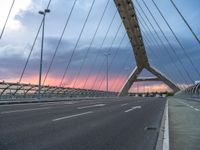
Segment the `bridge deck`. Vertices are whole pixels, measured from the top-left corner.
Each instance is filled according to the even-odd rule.
[[[160,123],[165,105],[165,99],[161,98],[139,98],[129,97],[127,98],[115,98],[96,100],[75,101],[67,102],[57,102],[24,104],[2,105],[0,107],[0,149],[13,149],[18,150],[44,149],[53,150],[57,149],[78,150],[88,150],[92,149],[99,150],[120,150],[124,149],[129,150],[153,150],[155,147]]]

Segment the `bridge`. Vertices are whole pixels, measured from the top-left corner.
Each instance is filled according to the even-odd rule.
[[[157,0],[74,0],[66,1],[48,0],[39,2],[33,1],[8,0],[7,2],[0,2],[0,27],[1,31],[0,40],[0,51],[1,55],[0,66],[0,149],[32,149],[103,150],[120,150],[124,149],[149,150],[189,149],[194,150],[199,149],[198,141],[200,132],[198,124],[200,124],[199,112],[200,92],[200,38],[200,29],[198,19],[200,15],[199,7],[200,3],[196,1],[184,2],[169,0],[161,2]]]

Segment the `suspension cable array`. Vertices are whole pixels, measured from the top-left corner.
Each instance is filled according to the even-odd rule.
[[[78,44],[80,40],[86,25],[88,21],[88,19],[90,15],[95,2],[95,0],[93,0],[92,4],[86,18],[81,30],[81,31],[78,38],[76,43],[73,49],[72,53],[68,62],[65,69],[64,73],[60,82],[59,86],[63,86],[63,82],[64,80],[70,65],[75,52],[77,48]]]
[[[68,25],[70,19],[76,3],[77,1],[78,0],[74,0],[72,7],[68,16],[62,32],[56,47],[52,58],[47,71],[44,78],[43,82],[43,86],[45,83],[49,73],[54,61],[55,57],[57,53],[62,40],[66,29]]]
[[[117,14],[117,10],[116,10],[113,17],[112,18],[110,23],[106,31],[106,33],[100,46],[100,48],[98,48],[98,51],[95,57],[94,58],[93,62],[91,63],[91,67],[92,67],[94,63],[94,66],[96,61],[98,58],[100,54],[101,56],[100,50],[102,49],[106,39],[110,30],[115,18]],[[82,88],[85,89],[87,83],[91,75],[91,70],[89,70],[89,74],[87,76]]]
[[[168,27],[175,38],[177,42],[182,50],[184,54],[190,63],[194,70],[200,79],[200,72],[199,71],[193,62],[191,58],[187,53],[184,47],[179,39],[171,27],[161,11],[157,5],[154,1],[155,0],[152,0],[153,3],[156,8],[163,19]]]
[[[115,41],[117,37],[122,26],[122,22],[121,22],[117,29],[116,33],[115,34],[114,38],[113,38],[109,48],[107,49],[109,50],[106,50],[108,54],[111,54],[111,48],[112,48]],[[104,57],[102,64],[101,62],[99,69],[98,67],[97,76],[96,75],[95,79],[93,83],[93,85],[91,89],[94,89],[94,85],[95,86],[100,74],[105,62],[105,58]]]
[[[113,63],[114,60],[119,52],[120,48],[121,50],[122,42],[124,41],[126,34],[126,32],[122,37],[120,41],[118,46],[117,46],[114,54],[112,58],[112,56],[111,54],[112,59],[111,57],[111,59],[109,64],[108,65],[108,75],[110,71],[111,73],[111,67]],[[106,76],[104,75],[99,85],[99,88],[97,89],[101,89],[104,79],[105,81]],[[102,65],[102,69],[103,67],[105,63],[103,63]]]
[[[91,41],[84,56],[84,59],[82,61],[81,66],[78,71],[77,75],[75,79],[75,81],[72,87],[74,88],[78,80],[80,74],[83,68],[86,61],[87,55],[88,57],[89,51],[90,51],[96,37],[98,31],[102,22],[102,21],[107,9],[110,2],[110,0],[108,0],[102,14],[99,22],[97,26]]]

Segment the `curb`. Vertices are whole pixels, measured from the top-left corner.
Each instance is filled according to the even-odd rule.
[[[162,119],[159,133],[157,142],[156,147],[156,149],[154,150],[167,150],[171,149],[169,147],[169,124],[168,109],[168,99],[166,102],[165,108]]]

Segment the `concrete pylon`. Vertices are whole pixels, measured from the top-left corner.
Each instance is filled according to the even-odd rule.
[[[167,85],[174,91],[176,92],[180,90],[175,84],[157,70],[153,67],[150,65],[145,48],[143,41],[142,35],[141,33],[139,24],[137,19],[137,15],[136,15],[134,6],[132,0],[114,0],[115,3],[122,20],[125,27],[132,46],[134,55],[135,56],[136,64],[137,65],[122,88],[119,94],[119,96],[123,96],[127,95],[129,90],[134,82],[136,81],[138,76],[144,68],[146,69],[153,74]]]

